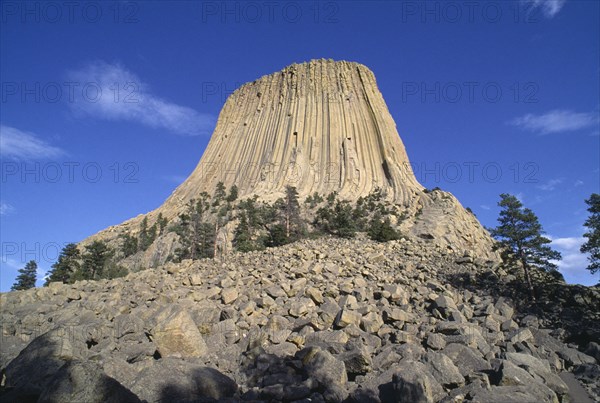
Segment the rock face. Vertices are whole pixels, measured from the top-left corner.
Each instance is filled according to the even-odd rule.
[[[378,89],[374,75],[367,67],[357,63],[317,60],[308,63],[296,64],[242,86],[229,97],[222,110],[210,142],[195,171],[173,194],[165,204],[169,206],[196,197],[203,191],[212,192],[220,180],[227,188],[236,183],[241,196],[255,194],[276,198],[281,196],[286,185],[295,186],[301,195],[337,191],[342,198],[354,199],[360,196],[365,196],[378,187],[389,192],[398,203],[409,204],[422,188],[415,179],[404,147],[396,130],[396,126]]]
[[[99,239],[110,242],[125,233],[136,234],[145,216],[152,225],[159,215],[172,220],[185,210],[187,203],[205,193],[212,194],[220,181],[228,189],[233,185],[238,186],[240,199],[256,195],[261,200],[271,202],[284,195],[285,186],[296,186],[301,200],[315,192],[325,196],[336,191],[341,199],[353,201],[368,195],[376,189],[381,189],[389,201],[397,205],[405,219],[400,226],[404,234],[433,240],[457,253],[467,252],[493,260],[498,256],[491,251],[492,239],[471,213],[467,212],[450,193],[437,190],[430,193],[418,183],[414,175],[404,146],[372,72],[359,63],[321,59],[289,66],[280,71],[243,85],[228,98],[220,114],[216,127],[197,167],[191,174],[158,209],[103,231],[83,242]],[[161,237],[142,255],[138,256],[133,265],[137,267],[149,267],[161,262],[175,250],[176,240],[170,232],[167,237]]]
[[[121,402],[210,401],[445,402],[566,402],[578,379],[596,401],[600,396],[600,366],[596,357],[597,341],[585,344],[581,350],[560,340],[565,331],[552,328],[545,317],[520,314],[514,301],[485,292],[468,290],[452,279],[474,274],[485,277],[493,273],[482,261],[465,262],[424,239],[403,239],[382,244],[363,239],[319,238],[248,254],[231,254],[216,260],[189,260],[131,274],[123,278],[65,285],[56,282],[44,288],[0,294],[1,317],[0,370],[4,377],[0,390],[0,401],[108,401]],[[583,299],[596,308],[600,300],[600,291],[590,288]],[[592,307],[589,318],[597,325],[600,313]],[[500,277],[491,288],[497,293],[505,287]],[[571,311],[577,308],[575,301],[568,306]],[[564,376],[567,369],[577,378]]]

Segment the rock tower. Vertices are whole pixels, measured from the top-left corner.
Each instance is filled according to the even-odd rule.
[[[495,256],[491,250],[492,240],[473,215],[465,210],[451,194],[443,191],[429,191],[416,181],[406,151],[372,72],[360,63],[320,59],[289,66],[280,71],[241,86],[225,102],[210,141],[195,170],[158,209],[103,231],[86,240],[99,238],[110,241],[125,232],[136,233],[144,216],[151,224],[160,213],[169,220],[182,213],[190,200],[197,199],[202,192],[213,193],[218,182],[222,182],[227,189],[234,184],[238,187],[240,198],[256,195],[262,200],[273,201],[282,196],[287,185],[296,186],[301,199],[316,192],[324,196],[336,191],[341,199],[354,200],[367,195],[377,188],[381,189],[389,200],[402,208],[405,219],[400,227],[404,233],[433,241],[455,253],[469,252],[487,258]]]

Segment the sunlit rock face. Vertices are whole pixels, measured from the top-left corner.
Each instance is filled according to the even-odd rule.
[[[372,72],[361,64],[342,61],[315,60],[307,63],[290,65],[283,70],[242,86],[229,97],[220,114],[216,128],[197,168],[169,199],[165,205],[175,205],[195,197],[202,191],[212,192],[219,181],[227,186],[237,185],[242,196],[256,194],[265,199],[273,199],[281,196],[286,185],[295,186],[301,196],[317,192],[325,195],[336,190],[342,198],[353,199],[367,195],[377,188],[381,188],[398,203],[408,204],[422,188],[415,179],[404,147]]]
[[[245,84],[230,95],[220,113],[216,127],[196,169],[158,209],[107,229],[86,240],[101,239],[112,242],[122,233],[136,234],[144,217],[152,224],[160,212],[166,219],[172,219],[184,212],[189,201],[197,198],[204,192],[212,194],[220,181],[228,189],[233,185],[238,186],[240,198],[257,196],[262,200],[271,202],[283,196],[286,186],[295,186],[301,199],[316,192],[324,196],[336,191],[340,199],[355,200],[378,189],[403,212],[398,224],[403,233],[430,240],[454,253],[470,252],[482,257],[497,258],[491,249],[493,241],[474,216],[463,208],[452,194],[438,190],[429,192],[417,182],[401,139],[371,70],[359,63],[321,59],[289,66],[280,71]],[[137,260],[139,266],[160,262],[175,248],[176,241],[171,233],[169,239],[161,239]],[[222,231],[233,230],[230,226]]]

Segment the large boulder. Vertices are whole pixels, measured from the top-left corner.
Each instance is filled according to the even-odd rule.
[[[82,361],[76,360],[65,363],[52,378],[38,400],[39,403],[66,403],[75,402],[98,403],[134,403],[141,402],[137,396],[114,379],[106,375],[98,364],[90,361]]]
[[[199,364],[175,358],[168,358],[155,361],[149,366],[141,371],[132,383],[131,390],[148,403],[174,401],[197,401],[203,399],[223,399],[232,397],[236,394],[238,387],[235,381],[213,368],[205,367]]]
[[[199,330],[194,321],[188,312],[178,307],[168,308],[160,314],[156,325],[151,332],[152,338],[157,347],[158,351],[162,357],[172,356],[183,357],[200,357],[206,354],[208,349],[204,340]]]
[[[14,401],[23,400],[19,396],[39,396],[47,387],[52,378],[66,361],[85,358],[87,347],[84,340],[80,337],[80,333],[74,330],[69,331],[62,328],[56,328],[36,338],[14,359],[7,366],[5,372],[6,379],[5,386],[15,397]]]

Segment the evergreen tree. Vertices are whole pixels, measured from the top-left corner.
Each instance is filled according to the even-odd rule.
[[[492,235],[498,240],[498,247],[501,251],[502,259],[509,264],[519,263],[524,270],[526,280],[532,299],[535,300],[535,292],[531,277],[531,269],[534,268],[552,272],[558,268],[551,260],[561,260],[561,254],[547,246],[551,241],[542,235],[544,231],[536,216],[529,208],[524,208],[522,204],[515,196],[507,194],[500,194],[501,199],[498,204],[502,209],[498,218],[499,226],[491,230]]]
[[[318,192],[314,192],[314,194],[312,195],[307,196],[305,200],[305,204],[308,204],[309,208],[313,209],[314,208],[319,204],[323,202],[324,200],[322,196],[320,196]]]
[[[240,201],[238,206],[239,214],[239,223],[235,230],[233,243],[236,249],[243,252],[255,250],[263,250],[269,243],[270,226],[276,219],[277,209],[271,205],[264,202],[258,205],[257,201],[258,197],[254,197]],[[267,236],[263,235],[266,230]]]
[[[226,201],[231,203],[238,199],[238,189],[236,185],[232,185],[232,186],[226,199]]]
[[[47,285],[51,282],[55,282],[72,283],[74,274],[80,270],[80,265],[79,261],[81,256],[78,248],[76,244],[70,243],[63,248],[56,263],[54,263],[46,281],[45,285]]]
[[[11,290],[25,290],[30,289],[35,287],[36,280],[37,276],[37,264],[33,259],[26,264],[24,268],[17,270],[20,274],[18,275],[14,284],[11,288]]]
[[[316,214],[315,225],[322,230],[333,235],[345,238],[353,238],[357,232],[357,228],[353,213],[354,210],[350,202],[346,201],[336,201],[336,194],[332,193],[328,198],[328,205],[320,208]]]
[[[213,198],[213,206],[219,206],[226,197],[226,190],[224,185],[223,182],[218,182],[216,186],[215,192]]]
[[[240,219],[239,223],[236,228],[234,234],[233,244],[236,249],[242,252],[246,252],[259,249],[257,243],[253,241],[252,236],[252,231],[245,212],[240,213]]]
[[[229,216],[231,209],[231,204],[227,200],[225,189],[223,182],[218,182],[216,187],[212,205],[213,207],[212,213],[214,214],[214,235],[212,241],[213,249],[209,256],[214,258],[217,254],[217,249],[218,245],[216,239],[220,230],[229,220]],[[237,194],[233,195],[230,194],[230,196],[237,198]],[[237,193],[237,186],[233,192]],[[208,236],[208,233],[205,228],[206,235]],[[224,201],[228,203],[223,204]]]
[[[334,191],[329,194],[326,199],[329,206],[333,206],[337,199],[337,197],[338,193]]]
[[[218,235],[220,230],[229,220],[229,214],[231,210],[231,205],[228,203],[219,207],[218,205],[215,209],[213,209],[214,216],[213,243],[213,250],[211,253],[211,257],[217,256],[217,245],[216,239]],[[208,235],[208,232],[205,233]]]
[[[201,223],[198,230],[199,243],[195,245],[196,250],[195,255],[199,258],[211,258],[215,257],[216,249],[216,234],[214,231],[213,226],[209,223]]]
[[[296,188],[292,186],[286,186],[286,194],[282,211],[283,213],[283,223],[285,230],[286,243],[296,240],[300,235],[302,231],[302,225],[300,217],[300,207],[298,199],[298,193]]]
[[[355,226],[357,230],[361,230],[368,229],[367,221],[369,213],[367,202],[367,200],[359,196],[356,203],[352,213],[353,218]]]
[[[355,223],[353,219],[353,211],[352,207],[350,203],[346,201],[341,202],[337,201],[334,212],[333,221],[333,226],[336,230],[337,235],[344,238],[352,238],[355,236],[357,229]]]
[[[290,243],[290,239],[286,233],[286,227],[282,224],[278,223],[268,228],[268,237],[265,244],[269,247],[276,247],[284,245]]]
[[[128,271],[126,268],[111,261],[109,261],[102,273],[101,278],[106,279],[113,279],[123,277],[127,275]]]
[[[175,252],[178,261],[185,259],[197,259],[214,256],[214,246],[215,234],[213,225],[205,221],[205,214],[210,209],[209,196],[204,192],[199,200],[194,199],[189,202],[187,207],[187,211],[179,216],[180,220],[179,224],[174,227],[174,231],[179,235],[179,241],[181,245]]]
[[[600,194],[594,193],[585,201],[588,206],[588,211],[590,215],[583,225],[588,228],[588,232],[584,233],[584,237],[588,240],[581,246],[580,251],[583,253],[587,253],[591,254],[588,258],[589,264],[587,268],[593,275],[600,270]]]
[[[123,240],[123,241],[121,249],[123,254],[123,257],[127,257],[132,255],[138,252],[138,239],[134,237],[129,234],[123,234],[125,235],[120,235]]]
[[[168,223],[167,219],[163,217],[162,213],[159,213],[158,217],[157,218],[158,230],[158,234],[163,234],[165,229],[166,228]]]
[[[141,224],[140,231],[138,239],[139,239],[138,244],[139,250],[144,251],[148,249],[151,246],[155,239],[157,234],[157,227],[156,222],[152,227],[148,228],[148,220],[145,216]]]
[[[392,226],[389,218],[382,219],[382,213],[376,212],[370,221],[367,233],[370,239],[380,242],[388,242],[388,241],[400,239],[401,236],[399,232],[395,230]]]
[[[103,277],[103,272],[106,266],[109,262],[113,254],[109,247],[103,241],[95,241],[85,247],[85,251],[82,256],[83,263],[81,269],[81,275],[77,279],[92,279],[92,280]]]

